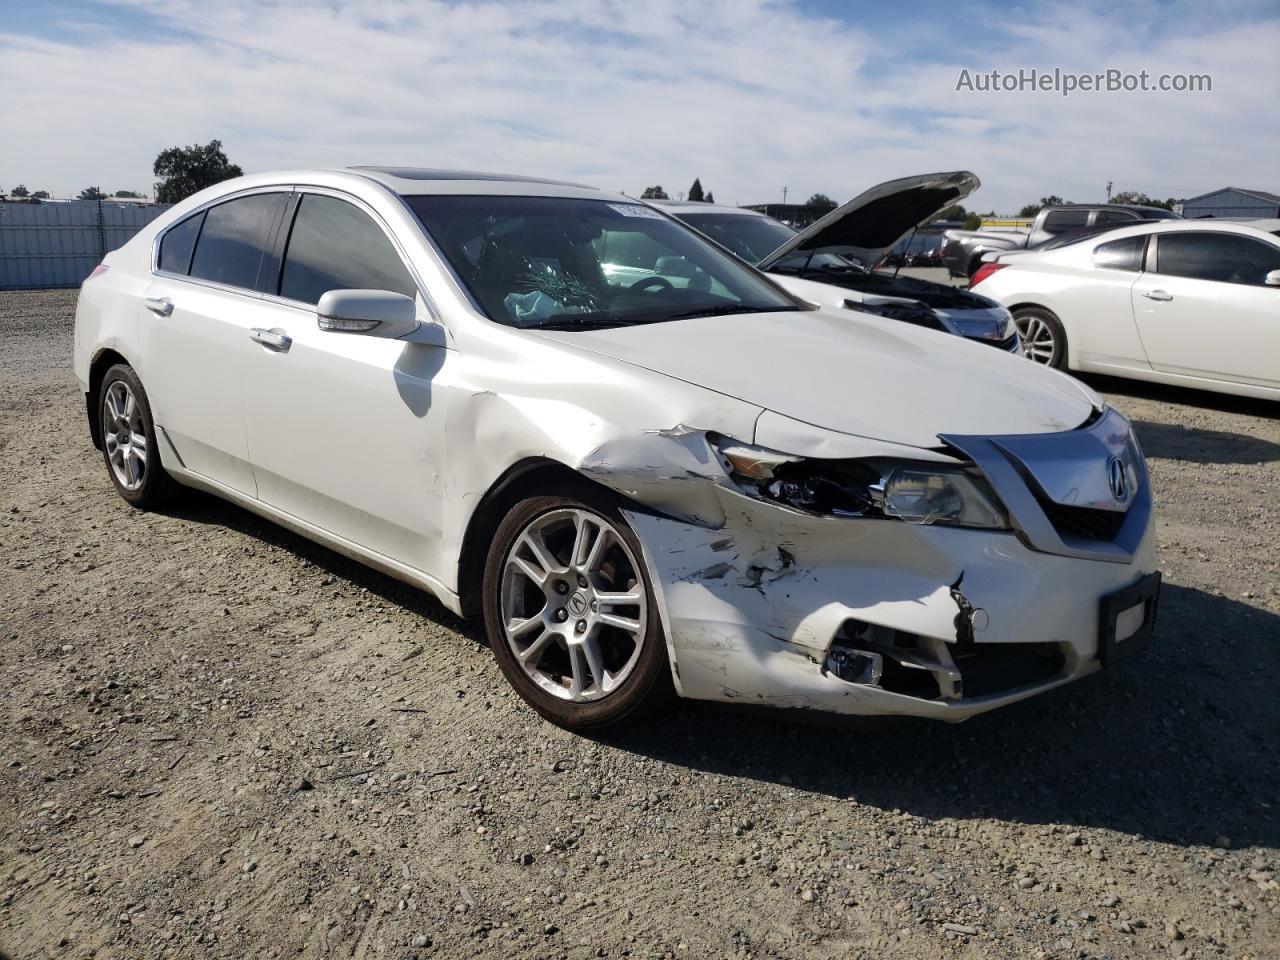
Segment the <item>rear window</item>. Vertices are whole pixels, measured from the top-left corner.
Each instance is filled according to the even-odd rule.
[[[161,271],[185,275],[189,272],[192,256],[205,214],[201,212],[180,222],[165,233],[161,241],[157,266]]]
[[[1146,239],[1145,234],[1102,243],[1093,250],[1093,266],[1102,268],[1136,272],[1141,272]]]
[[[213,206],[207,211],[192,260],[190,276],[246,289],[259,289],[259,277],[274,274],[273,264],[268,264],[275,231],[288,199],[287,193],[265,193],[238,198]]]

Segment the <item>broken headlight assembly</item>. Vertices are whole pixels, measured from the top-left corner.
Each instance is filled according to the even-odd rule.
[[[713,447],[730,478],[747,494],[809,513],[831,516],[898,519],[905,522],[1003,530],[1010,529],[1009,516],[983,477],[964,468],[879,459],[849,460],[807,459],[723,438],[712,438]]]

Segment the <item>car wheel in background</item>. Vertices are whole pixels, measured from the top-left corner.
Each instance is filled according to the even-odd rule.
[[[483,614],[487,636],[500,669],[517,692],[547,720],[570,729],[600,728],[635,718],[661,700],[671,683],[666,651],[651,584],[643,564],[640,544],[609,494],[586,487],[574,496],[537,496],[518,503],[499,526],[487,557],[483,582]]]
[[[1067,347],[1066,334],[1059,319],[1050,311],[1039,307],[1023,307],[1013,311],[1014,321],[1022,340],[1023,356],[1030,360],[1062,370],[1066,370]]]
[[[155,509],[170,500],[177,486],[160,463],[155,430],[147,395],[135,371],[127,365],[117,364],[108,369],[98,390],[98,411],[104,458],[110,478],[121,497],[133,506],[142,509]]]

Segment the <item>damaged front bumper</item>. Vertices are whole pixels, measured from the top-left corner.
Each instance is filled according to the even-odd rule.
[[[725,523],[717,530],[637,509],[626,516],[642,541],[665,629],[677,688],[683,697],[862,715],[903,715],[958,721],[1066,683],[1099,669],[1102,638],[1136,646],[1150,629],[1154,598],[1135,613],[1129,604],[1108,624],[1098,618],[1108,597],[1149,582],[1155,570],[1154,537],[1146,515],[1121,561],[1036,550],[1012,532],[910,524],[890,520],[815,516],[776,506],[727,487],[718,487]]]

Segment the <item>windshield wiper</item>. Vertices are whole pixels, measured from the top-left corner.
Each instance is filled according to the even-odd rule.
[[[726,305],[701,307],[678,313],[666,315],[660,320],[664,321],[739,314],[798,311],[804,308],[795,305],[773,306],[750,306],[739,304],[728,304]]]
[[[564,316],[531,326],[525,329],[545,330],[592,330],[631,325],[642,321],[637,321],[613,317],[582,317]]]

